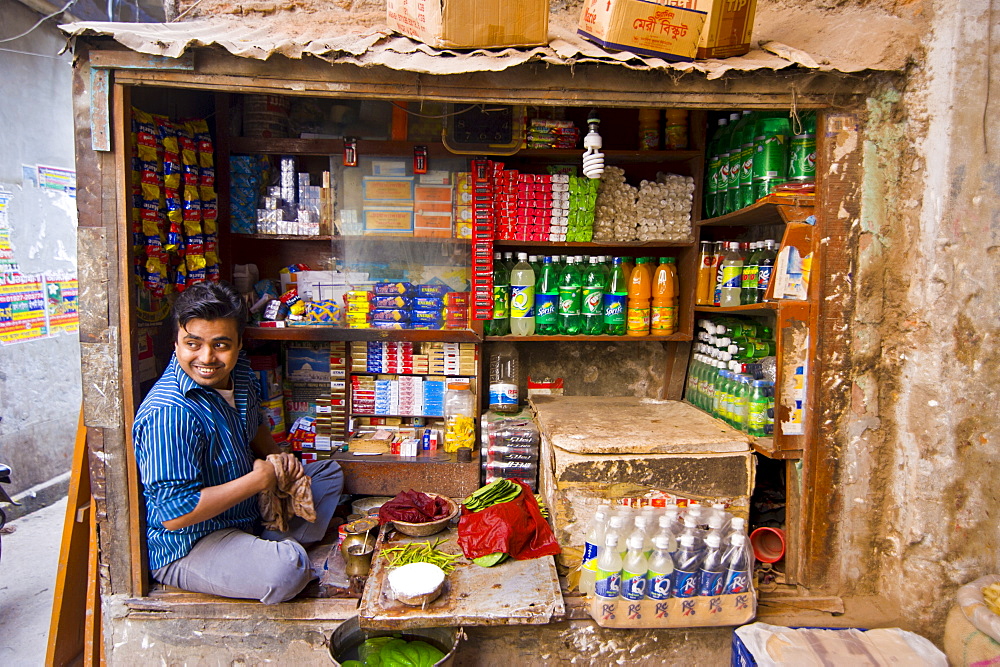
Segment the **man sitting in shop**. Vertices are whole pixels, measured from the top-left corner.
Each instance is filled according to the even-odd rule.
[[[247,308],[239,293],[228,284],[203,282],[188,287],[174,302],[175,351],[165,371],[139,407],[133,429],[134,445],[145,496],[149,563],[154,578],[164,584],[186,590],[236,598],[252,598],[268,604],[286,601],[300,592],[314,576],[304,546],[318,541],[325,535],[343,488],[343,474],[337,462],[326,460],[304,465],[286,452],[292,480],[303,474],[310,476],[316,520],[311,523],[294,516],[286,533],[262,530],[257,495],[263,491],[274,491],[278,482],[275,467],[265,457],[280,453],[261,410],[256,378],[242,349],[242,335],[247,322]]]

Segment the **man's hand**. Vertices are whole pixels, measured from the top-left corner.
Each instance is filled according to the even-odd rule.
[[[275,468],[269,461],[261,459],[254,459],[254,473],[260,481],[261,486],[260,491],[270,490],[271,491],[275,490],[277,483],[277,478]]]
[[[304,475],[304,469],[302,463],[294,454],[285,452],[281,454],[282,460],[283,468],[287,475],[289,480],[294,482]]]

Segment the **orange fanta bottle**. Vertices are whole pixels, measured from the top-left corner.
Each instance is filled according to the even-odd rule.
[[[651,313],[651,335],[669,335],[677,331],[677,284],[676,269],[673,257],[662,257],[659,266],[656,271],[653,282]]]
[[[647,336],[650,332],[650,306],[652,277],[650,268],[648,264],[648,258],[638,258],[629,278],[627,321],[627,336]]]

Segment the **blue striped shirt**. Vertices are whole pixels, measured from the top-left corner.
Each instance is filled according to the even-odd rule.
[[[216,390],[200,386],[184,372],[174,355],[160,378],[143,401],[137,413],[133,428],[133,440],[145,498],[150,569],[155,570],[185,556],[199,539],[220,529],[233,527],[253,532],[260,517],[256,498],[252,497],[205,521],[176,530],[165,529],[163,522],[183,516],[195,508],[200,498],[201,489],[226,483],[252,471],[254,456],[249,444],[263,420],[256,384],[246,354],[242,352],[232,374],[236,410]]]

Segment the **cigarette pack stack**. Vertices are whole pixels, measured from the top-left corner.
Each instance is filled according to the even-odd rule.
[[[473,317],[478,320],[487,320],[493,317],[493,285],[492,280],[493,266],[492,257],[495,228],[495,216],[493,208],[493,177],[494,163],[489,160],[472,160],[472,213],[473,217],[472,254],[472,295]]]

